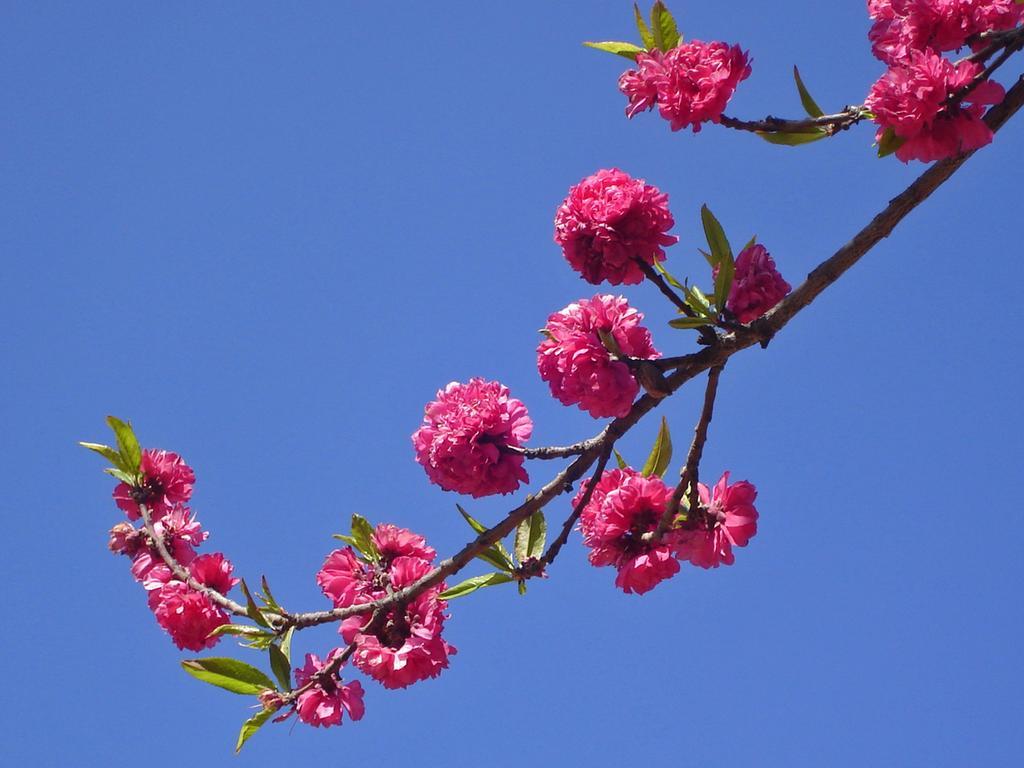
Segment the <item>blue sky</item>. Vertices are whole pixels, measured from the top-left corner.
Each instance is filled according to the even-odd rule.
[[[5,274],[0,284],[0,406],[7,528],[1,561],[6,594],[4,751],[11,763],[53,766],[279,765],[281,761],[518,766],[525,762],[611,766],[653,760],[679,765],[1013,765],[1022,748],[1020,468],[1020,209],[1017,176],[1024,122],[1014,121],[897,231],[769,345],[737,356],[725,372],[703,472],[729,470],[759,486],[760,531],[730,569],[684,572],[640,599],[614,590],[612,570],[590,568],[577,538],[524,600],[502,587],[452,603],[447,637],[460,651],[443,677],[394,693],[368,683],[364,721],[324,732],[279,725],[257,734],[239,759],[229,755],[249,701],[187,679],[122,560],[105,552],[106,532],[119,518],[99,462],[74,442],[104,438],[107,412],[132,419],[145,445],[180,451],[199,475],[193,505],[218,548],[251,580],[264,572],[289,608],[323,608],[313,576],[351,512],[412,527],[447,554],[469,539],[450,495],[428,484],[408,442],[426,403],[443,384],[476,375],[503,380],[531,409],[537,444],[560,444],[595,433],[599,423],[554,401],[535,371],[536,331],[549,313],[597,291],[568,268],[551,239],[553,212],[570,185],[599,168],[617,166],[666,190],[677,222],[669,268],[705,281],[698,208],[708,202],[736,241],[756,233],[792,283],[844,242],[923,168],[873,158],[870,127],[795,151],[722,129],[674,134],[654,114],[627,121],[615,83],[626,62],[580,47],[582,39],[632,39],[630,4],[619,1],[547,3],[3,3],[0,7],[0,238]],[[728,112],[743,117],[800,113],[789,70],[796,63],[824,108],[859,102],[882,68],[870,57],[862,3],[673,3],[686,36],[741,43],[754,61]],[[667,328],[672,311],[652,288],[622,291],[647,314],[657,346],[669,355],[689,351],[693,335]],[[695,386],[662,409],[684,446],[701,396]],[[628,457],[641,461],[657,427],[652,418],[621,444]],[[337,637],[328,629],[299,636],[296,651],[326,651]],[[468,505],[481,520],[496,521],[512,501],[494,498]],[[530,467],[538,486],[553,468]]]

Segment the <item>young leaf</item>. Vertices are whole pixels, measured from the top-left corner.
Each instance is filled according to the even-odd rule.
[[[280,645],[280,649],[286,659],[290,665],[291,651],[291,644],[293,635],[295,630],[295,626],[291,626],[285,633]]]
[[[698,252],[702,254],[702,255],[706,260],[710,266],[714,267],[716,262],[713,256],[705,250],[698,248]]]
[[[255,622],[261,626],[269,628],[270,624],[264,616],[257,605],[244,579],[240,580],[240,586],[246,598],[247,604],[247,615]]]
[[[137,476],[133,473],[130,474],[120,469],[110,468],[104,468],[104,472],[129,485],[135,485],[137,481]]]
[[[123,461],[123,469],[132,472],[138,472],[141,458],[141,449],[130,423],[124,422],[113,416],[107,416],[107,422],[110,428],[114,431],[119,451]]]
[[[287,691],[291,689],[291,669],[289,659],[277,645],[271,643],[268,647],[271,668],[275,676],[281,685],[281,690]]]
[[[218,658],[214,657],[181,661],[181,665],[190,675],[210,684],[238,694],[247,695],[256,695],[266,689],[276,689],[274,683],[260,670],[246,663],[230,658]]]
[[[635,62],[638,54],[645,52],[645,49],[628,42],[616,42],[612,41],[596,42],[588,42],[583,45],[599,50],[621,56]]]
[[[656,47],[663,51],[668,51],[677,46],[681,38],[674,19],[662,0],[657,0],[652,7],[651,14],[651,29]]]
[[[882,158],[894,153],[905,143],[905,139],[897,136],[892,127],[886,129],[878,143],[878,157]]]
[[[654,264],[655,270],[664,276],[667,282],[671,285],[681,290],[684,290],[684,285],[682,284],[672,275],[665,268],[662,263],[655,259]]]
[[[261,629],[247,625],[241,624],[225,624],[217,627],[209,633],[208,637],[217,637],[223,635],[242,635],[247,636],[268,634]]]
[[[518,583],[518,592],[520,596],[526,595],[527,590],[526,580],[520,580]]]
[[[687,305],[700,315],[712,319],[716,316],[716,312],[711,308],[710,299],[696,286],[687,286],[684,290],[684,298]]]
[[[244,722],[239,734],[235,749],[236,754],[240,751],[245,742],[261,727],[269,720],[274,713],[274,710],[264,709]]]
[[[619,469],[623,469],[624,470],[629,468],[628,464],[621,454],[616,450],[613,451]]]
[[[546,522],[542,511],[538,510],[529,517],[521,522],[516,530],[514,551],[520,564],[531,557],[539,557],[543,554],[543,550],[546,539]]]
[[[694,329],[713,324],[713,319],[706,317],[680,317],[669,321],[670,327],[677,329]]]
[[[265,576],[261,576],[261,583],[263,590],[262,598],[267,607],[277,612],[284,611],[274,597],[269,587],[268,581]]]
[[[721,310],[725,308],[729,295],[735,273],[735,264],[730,253],[728,258],[723,261],[719,267],[715,280],[715,304]]]
[[[376,562],[380,559],[380,554],[372,539],[374,531],[373,527],[368,520],[360,515],[353,514],[351,520],[351,533],[352,539],[356,542],[355,546],[361,553],[369,559]]]
[[[650,29],[647,25],[645,21],[638,5],[634,3],[635,20],[638,31],[645,48],[648,50],[655,48],[655,41],[654,36]]]
[[[353,548],[358,550],[358,544],[355,538],[351,536],[342,534],[332,534],[332,537],[343,541],[348,544]]]
[[[661,478],[671,461],[673,449],[667,421],[663,416],[655,442],[642,470],[642,475],[647,476],[656,475]]]
[[[107,445],[79,441],[79,445],[99,454],[108,460],[114,467],[127,472],[133,472],[133,470],[124,463],[123,458],[117,450]]]
[[[443,592],[439,595],[439,599],[448,600],[466,595],[484,587],[507,583],[514,579],[509,573],[496,572],[470,578],[451,588]]]
[[[798,68],[794,65],[793,70],[794,78],[797,86],[801,102],[805,110],[810,117],[820,117],[824,115],[823,111],[813,99],[802,80]]]
[[[712,266],[720,266],[726,260],[732,261],[732,251],[722,226],[711,212],[707,205],[703,205],[701,211],[702,224],[711,253],[712,259]]]
[[[502,543],[498,541],[486,550],[476,556],[501,570],[510,571],[514,568],[510,555]],[[456,504],[457,509],[465,520],[476,533],[481,534],[488,530],[485,526],[474,518],[460,505]]]
[[[814,142],[828,137],[828,132],[822,129],[816,129],[812,131],[786,132],[779,131],[775,132],[756,131],[756,134],[766,141],[773,144],[787,146],[798,146]]]

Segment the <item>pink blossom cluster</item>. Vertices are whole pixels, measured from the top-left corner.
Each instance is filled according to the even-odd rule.
[[[890,68],[873,86],[865,103],[879,126],[876,136],[878,142],[897,140],[896,156],[905,163],[913,159],[929,162],[955,156],[987,145],[993,138],[992,132],[982,120],[985,106],[999,103],[1005,95],[1002,87],[989,81],[971,85],[984,71],[981,63],[964,60],[955,64],[942,57],[943,52],[956,50],[971,42],[976,49],[983,46],[982,33],[1011,29],[1024,20],[1024,6],[1012,0],[868,0],[868,11],[874,23],[869,34],[874,54]]]
[[[1024,6],[1012,0],[868,0],[868,12],[874,23],[869,33],[874,55],[889,65],[901,65],[912,52],[931,51],[938,53],[957,50],[986,32],[1012,29],[1024,19]]]
[[[352,661],[358,669],[388,688],[403,688],[421,680],[437,677],[448,665],[450,656],[457,651],[441,637],[444,625],[446,602],[438,598],[446,586],[442,583],[425,590],[398,608],[393,608],[373,626],[367,627],[371,613],[354,615],[344,620],[339,630],[346,643],[356,643]],[[436,553],[421,536],[389,524],[377,525],[371,537],[375,555],[370,558],[354,551],[351,547],[330,552],[317,576],[317,581],[326,596],[339,608],[368,603],[385,597],[416,582],[431,571]]]
[[[599,170],[573,187],[556,212],[554,238],[570,265],[587,281],[595,285],[607,280],[612,285],[641,283],[644,276],[638,261],[651,265],[665,259],[664,247],[677,243],[678,237],[665,234],[675,224],[668,207],[668,196],[653,186],[614,168]]]
[[[625,297],[608,295],[597,295],[590,299],[582,299],[549,316],[546,327],[542,331],[546,337],[537,348],[538,368],[542,379],[549,384],[553,395],[564,405],[578,405],[596,418],[625,416],[639,392],[639,386],[627,363],[619,359],[613,359],[600,334],[608,334],[624,357],[639,359],[656,359],[661,355],[653,346],[649,330],[640,324],[644,315],[629,305]]]
[[[670,122],[672,131],[690,126],[696,134],[705,122],[718,123],[725,108],[739,83],[751,74],[748,54],[738,46],[719,42],[706,43],[695,40],[683,43],[665,53],[655,49],[637,55],[637,69],[625,71],[619,80],[619,89],[630,100],[625,113],[631,118],[640,112],[657,106],[662,117]]]
[[[301,721],[316,727],[327,727],[341,724],[344,712],[348,712],[350,718],[356,722],[363,717],[365,710],[363,700],[364,692],[360,683],[356,680],[343,685],[337,675],[325,675],[316,680],[318,674],[326,667],[333,664],[342,653],[342,649],[334,649],[323,662],[316,654],[306,654],[304,666],[295,669],[295,677],[298,688],[303,688],[315,680],[314,684],[300,694],[295,701],[294,709]],[[282,719],[288,717],[290,711]]]
[[[729,472],[724,473],[712,490],[698,483],[701,507],[688,512],[682,523],[673,521],[666,533],[656,541],[652,539],[674,490],[655,475],[647,476],[628,468],[605,471],[597,481],[591,498],[580,514],[580,525],[585,545],[590,548],[589,561],[596,566],[613,566],[617,569],[616,585],[626,593],[643,594],[678,572],[680,560],[706,569],[734,563],[733,546],[745,546],[756,532],[757,511],[753,504],[757,494],[754,486],[745,480],[729,485]],[[572,503],[578,505],[589,483],[584,483]]]
[[[195,549],[209,537],[186,504],[191,497],[195,477],[191,468],[175,452],[148,450],[142,452],[140,467],[141,481],[135,486],[122,482],[114,490],[114,500],[132,521],[141,518],[139,505],[144,504],[150,512],[155,534],[175,560],[184,567],[195,581],[225,596],[239,581],[232,576],[233,566],[221,553],[197,555]],[[230,621],[228,615],[205,594],[194,589],[172,572],[161,556],[154,541],[143,527],[122,521],[111,529],[109,547],[112,552],[130,557],[132,575],[147,590],[149,606],[160,626],[167,631],[178,648],[199,651],[217,644],[219,637],[209,637],[212,631]]]
[[[888,128],[902,141],[895,155],[904,162],[914,159],[930,162],[979,148],[991,142],[994,133],[983,121],[984,105],[1000,103],[1005,93],[1001,85],[990,81],[980,82],[961,103],[949,103],[950,95],[967,86],[982,70],[981,64],[965,61],[956,65],[932,51],[911,51],[902,65],[892,67],[872,87],[864,104],[872,111],[879,126],[876,139],[881,142]]]
[[[500,383],[473,377],[468,383],[452,382],[437,393],[437,399],[426,406],[422,425],[412,436],[417,461],[423,466],[430,480],[445,490],[480,497],[514,492],[522,482],[528,482],[528,475],[523,467],[524,457],[508,449],[520,448],[532,434],[533,424],[523,403],[510,396],[509,390]]]
[[[755,244],[744,249],[735,260],[735,272],[726,303],[726,307],[737,319],[740,323],[749,323],[763,315],[781,301],[791,291],[791,286],[779,273],[773,259],[763,245]],[[713,273],[717,276],[717,270]]]

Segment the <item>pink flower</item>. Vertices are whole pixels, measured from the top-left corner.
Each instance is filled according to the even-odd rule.
[[[665,258],[663,247],[674,244],[679,239],[665,233],[675,224],[668,207],[668,197],[657,188],[616,169],[600,170],[574,186],[556,212],[554,240],[561,246],[567,262],[589,282],[596,285],[606,280],[613,285],[641,283],[644,276],[636,260],[641,260],[650,265]]]
[[[432,563],[436,555],[436,550],[427,544],[424,537],[392,524],[384,523],[375,527],[372,539],[386,565],[396,558],[404,556],[419,558]]]
[[[891,67],[873,86],[864,104],[872,111],[879,126],[875,140],[881,141],[887,129],[891,129],[904,142],[896,151],[896,156],[904,162],[914,159],[929,162],[950,157],[984,146],[992,140],[992,132],[982,120],[984,105],[998,103],[1004,96],[1003,87],[987,80],[974,88],[966,98],[972,104],[946,105],[949,96],[972,81],[983,70],[980,64],[964,61],[957,66],[933,52],[912,51],[904,66]]]
[[[135,528],[131,523],[121,522],[112,527],[109,533],[110,537],[108,547],[111,552],[132,557],[142,548],[146,546],[146,537],[144,532]]]
[[[585,545],[592,549],[588,559],[595,566],[615,566],[618,571],[615,584],[626,593],[643,594],[679,571],[679,565],[671,551],[676,542],[676,532],[669,532],[656,546],[644,541],[642,536],[656,529],[672,493],[658,476],[645,477],[632,469],[623,470],[615,469],[603,473],[588,504],[581,512],[580,523]],[[586,487],[584,483],[572,502],[574,506],[580,502]]]
[[[188,569],[192,577],[200,583],[225,596],[233,587],[239,583],[239,579],[232,577],[233,564],[220,552],[198,556],[189,564]]]
[[[705,43],[695,40],[680,45],[664,54],[657,50],[637,55],[637,69],[628,71],[620,77],[619,88],[630,100],[625,114],[630,118],[639,112],[657,105],[663,118],[670,121],[673,132],[692,125],[694,133],[699,132],[703,122],[718,123],[725,108],[739,83],[751,74],[748,54],[738,46],[730,46],[722,42]]]
[[[1024,7],[1011,0],[868,0],[869,15],[876,21],[869,32],[874,56],[891,65],[902,65],[914,51],[938,53],[960,49],[971,38],[985,32],[1011,29],[1024,18]]]
[[[149,606],[161,627],[167,631],[178,648],[198,651],[212,647],[219,641],[219,637],[209,637],[210,633],[219,626],[230,623],[228,616],[205,595],[190,588],[181,581],[171,581],[149,592]]]
[[[374,583],[376,573],[369,564],[359,559],[351,548],[331,551],[315,578],[326,596],[331,599],[336,607],[346,607],[362,601],[372,601],[382,590],[382,585]]]
[[[734,277],[725,306],[737,319],[740,323],[749,323],[763,315],[771,309],[790,292],[791,287],[778,272],[774,261],[763,245],[756,244],[744,249],[736,259]],[[717,268],[713,274],[717,277]]]
[[[364,633],[363,629],[370,617],[366,614],[350,617],[342,622],[340,631],[345,642],[358,644],[351,659],[356,667],[388,688],[403,688],[421,680],[437,677],[448,665],[449,656],[456,654],[456,649],[445,642],[441,636],[444,624],[446,603],[437,597],[446,586],[442,584],[422,593],[402,607],[390,611],[379,628],[372,632]],[[391,565],[389,572],[389,584],[397,590],[413,583],[431,571],[431,563],[415,557],[399,557]]]
[[[532,434],[532,422],[523,403],[511,397],[508,389],[499,383],[475,378],[464,384],[453,382],[437,393],[437,399],[426,406],[423,424],[412,436],[417,460],[425,469],[430,480],[444,489],[477,497],[511,493],[523,482],[528,482],[528,476],[523,467],[523,457],[507,451],[506,447],[520,447]]]
[[[333,677],[321,680],[311,688],[298,696],[295,705],[296,712],[300,720],[315,727],[325,727],[342,724],[343,713],[347,711],[352,721],[359,721],[363,716],[365,710],[363,700],[364,692],[360,683],[355,681],[342,685],[340,679]],[[298,687],[302,687],[311,681],[317,673],[330,664],[342,653],[342,649],[334,649],[323,663],[315,654],[306,654],[304,667],[295,669],[295,676]]]
[[[164,543],[170,553],[178,563],[187,566],[196,558],[195,548],[208,538],[208,532],[202,530],[201,526],[187,507],[178,506],[153,523],[154,532]],[[172,579],[172,574],[153,543],[146,538],[147,546],[137,551],[133,557],[131,570],[134,577],[148,590],[156,588]]]
[[[122,482],[115,487],[113,496],[118,507],[125,511],[132,521],[140,518],[139,504],[146,504],[150,511],[153,520],[157,520],[176,505],[187,503],[191,496],[195,479],[194,471],[174,452],[147,449],[142,451],[140,470],[142,477],[141,486],[134,487]]]
[[[549,316],[544,332],[547,337],[537,348],[538,368],[542,379],[549,383],[553,395],[564,405],[578,405],[596,418],[626,416],[639,391],[639,385],[625,362],[612,360],[609,352],[602,342],[599,331],[610,333],[624,356],[633,358],[656,359],[661,355],[653,346],[648,329],[640,325],[643,315],[629,306],[625,298],[608,295],[596,295],[591,300],[583,299]]]
[[[757,493],[755,487],[747,481],[739,481],[729,486],[729,472],[725,472],[711,492],[703,483],[697,483],[704,515],[691,515],[698,528],[682,531],[677,541],[676,556],[706,569],[734,563],[733,546],[743,547],[756,534],[758,513],[754,505]]]

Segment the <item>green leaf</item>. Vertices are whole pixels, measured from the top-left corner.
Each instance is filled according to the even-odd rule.
[[[217,637],[223,635],[242,635],[247,636],[268,634],[257,627],[241,624],[225,624],[217,627],[209,633],[208,637]]]
[[[701,253],[708,263],[713,267],[715,266],[715,261],[713,256],[705,250],[698,248],[697,250]]]
[[[693,318],[687,317],[680,317],[669,321],[670,327],[677,329],[682,329],[686,330],[699,328],[713,324],[713,319],[706,317],[697,317]]]
[[[792,146],[798,146],[814,142],[828,137],[828,132],[823,129],[815,129],[811,131],[786,132],[782,131],[774,132],[757,131],[756,134],[766,141],[775,145]]]
[[[123,463],[122,468],[127,471],[138,472],[141,459],[141,448],[130,424],[122,421],[114,416],[107,416],[107,423],[114,432],[119,450]]]
[[[650,29],[647,25],[645,21],[638,5],[634,3],[635,20],[638,31],[645,48],[648,50],[655,48],[655,41],[654,36]]]
[[[281,690],[287,691],[291,689],[291,669],[289,659],[277,645],[271,643],[268,647],[271,668],[275,676],[281,685]]]
[[[713,319],[716,314],[711,305],[710,299],[696,286],[687,286],[684,290],[684,296],[686,304],[697,313],[707,318]]]
[[[332,537],[343,541],[348,544],[352,547],[358,550],[358,544],[355,538],[351,536],[342,534],[332,534]]]
[[[120,469],[110,468],[106,468],[102,471],[129,485],[135,485],[138,478],[134,473],[130,474]]]
[[[264,616],[255,601],[244,579],[240,580],[240,586],[246,598],[247,604],[247,615],[260,626],[269,628],[270,624]]]
[[[798,68],[794,65],[793,70],[794,78],[797,86],[801,102],[805,110],[810,117],[820,117],[824,115],[823,111],[818,105],[810,94],[801,78]]]
[[[79,441],[79,445],[99,454],[108,460],[116,468],[123,470],[127,472],[132,472],[131,468],[125,465],[122,457],[118,450],[106,445]]]
[[[905,143],[905,139],[897,136],[892,127],[886,129],[881,138],[877,143],[878,147],[878,157],[882,158],[894,153]]]
[[[721,310],[725,309],[728,298],[735,273],[735,264],[731,256],[723,262],[719,268],[715,281],[715,304]]]
[[[210,684],[238,694],[249,695],[256,695],[267,689],[276,690],[274,683],[260,670],[248,664],[234,659],[214,657],[181,661],[181,665],[190,675]]]
[[[668,51],[677,46],[681,38],[675,21],[668,9],[661,0],[657,0],[652,7],[651,14],[651,29],[656,47],[663,51]]]
[[[526,595],[527,590],[526,580],[520,580],[518,583],[518,592],[520,596]]]
[[[501,570],[510,571],[514,568],[510,555],[502,543],[500,540],[490,547],[476,556]],[[456,504],[458,511],[474,531],[478,534],[482,534],[487,531],[486,527],[474,518],[460,505]]]
[[[268,608],[279,613],[283,611],[282,607],[275,599],[269,587],[268,581],[265,576],[261,576],[261,583],[263,590],[261,597]]]
[[[611,41],[599,42],[591,42],[587,41],[584,45],[592,48],[621,56],[636,62],[637,54],[645,52],[645,49],[628,42],[615,42]]]
[[[514,579],[509,573],[496,572],[470,578],[451,588],[443,592],[439,595],[440,599],[447,600],[467,595],[481,588],[510,582]]]
[[[720,266],[726,260],[732,260],[732,252],[727,238],[721,225],[711,212],[707,205],[703,205],[701,211],[702,224],[711,253],[712,261],[712,266]]]
[[[673,449],[667,421],[663,416],[655,442],[642,470],[642,476],[656,475],[661,478],[671,461]]]
[[[251,635],[247,637],[251,641],[247,643],[240,643],[244,647],[259,650],[266,650],[271,645],[275,643],[278,637],[276,633],[270,632],[265,632],[258,635]]]
[[[755,235],[750,238],[750,239],[743,247],[740,251],[741,255],[745,251],[750,248],[756,244],[757,236]]]
[[[280,645],[280,649],[283,654],[290,665],[291,651],[291,644],[293,635],[295,630],[295,626],[291,626],[286,631]]]
[[[236,754],[240,751],[242,747],[251,736],[271,718],[276,711],[265,709],[244,722],[239,734],[235,749]]]
[[[613,450],[614,455],[619,469],[623,469],[624,470],[629,468],[628,464],[621,454],[617,450]]]
[[[655,270],[664,276],[667,282],[671,285],[681,290],[684,290],[684,285],[679,282],[676,278],[667,271],[661,262],[656,259],[655,258],[654,265]]]
[[[620,357],[624,356],[618,343],[614,336],[610,331],[603,329],[598,329],[598,335],[604,347],[613,355]]]
[[[529,517],[522,521],[516,529],[514,551],[520,564],[532,557],[540,557],[543,553],[546,537],[546,522],[542,511],[538,510]]]
[[[375,562],[380,560],[380,554],[373,540],[374,529],[367,519],[357,514],[353,514],[351,520],[351,535],[357,549],[365,556],[369,559]]]

